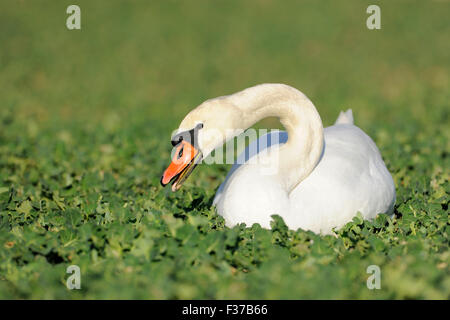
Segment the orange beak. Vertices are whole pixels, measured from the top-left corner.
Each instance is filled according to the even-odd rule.
[[[172,181],[172,191],[177,191],[190,174],[201,159],[201,152],[193,146],[193,145],[186,141],[181,141],[176,147],[174,155],[172,161],[168,167],[164,172],[161,178],[161,183],[163,187]]]

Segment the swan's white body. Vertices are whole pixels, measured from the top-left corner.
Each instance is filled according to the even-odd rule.
[[[324,152],[319,162],[310,175],[294,188],[289,194],[280,187],[274,177],[266,174],[260,174],[259,169],[244,163],[241,159],[232,168],[228,176],[217,192],[214,201],[218,211],[225,219],[228,227],[243,222],[249,225],[256,223],[270,229],[271,214],[279,214],[291,229],[301,228],[319,233],[330,233],[333,228],[338,228],[351,221],[357,212],[361,212],[364,218],[369,219],[373,218],[379,213],[391,213],[395,200],[395,187],[391,176],[386,167],[374,142],[362,130],[350,123],[342,123],[324,129]],[[279,142],[284,143],[287,139],[287,132],[270,133],[273,136],[280,135]],[[250,152],[258,148],[250,145],[246,150],[248,160],[254,155]],[[261,140],[268,139],[264,135]],[[269,141],[277,140],[272,137]],[[273,149],[279,145],[272,145]]]
[[[278,116],[288,132],[272,132],[270,142],[279,134],[279,143],[273,144],[252,153],[256,149],[251,144],[247,149],[247,160],[242,161],[245,154],[240,156],[216,194],[213,204],[217,207],[218,213],[223,216],[228,226],[233,226],[239,223],[250,225],[257,223],[266,228],[270,228],[271,215],[277,214],[282,217],[290,229],[300,228],[324,234],[331,233],[333,228],[339,228],[349,221],[359,212],[368,220],[380,213],[392,214],[395,198],[395,189],[393,180],[384,163],[377,147],[370,137],[353,124],[353,117],[350,110],[340,115],[335,125],[323,129],[320,117],[311,101],[299,91],[289,86],[277,84],[264,84],[244,90],[235,94],[206,101],[187,116],[180,127],[180,131],[191,127],[200,120],[223,131],[229,127],[245,129],[266,116]],[[199,136],[200,147],[209,153],[215,148],[222,145],[224,141],[216,141],[205,132],[204,136]],[[276,170],[268,170],[268,165],[276,168]],[[214,124],[216,116],[221,119]],[[267,141],[267,136],[258,139]]]

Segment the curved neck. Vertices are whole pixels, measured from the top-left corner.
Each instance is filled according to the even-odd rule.
[[[263,119],[269,117],[278,117],[288,133],[288,141],[280,147],[277,157],[278,175],[282,184],[288,192],[292,191],[296,186],[310,174],[318,162],[323,151],[323,125],[320,117],[312,102],[302,93],[296,89],[282,84],[262,84],[222,98],[233,104],[242,113],[235,127],[246,129]]]

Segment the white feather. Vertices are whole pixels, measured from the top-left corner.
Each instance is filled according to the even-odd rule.
[[[209,100],[205,102],[186,116],[179,128],[191,128],[199,121],[215,129],[223,132],[230,127],[245,129],[261,119],[270,116],[278,116],[288,132],[278,131],[269,133],[271,143],[266,148],[258,150],[256,146],[267,140],[267,135],[254,142],[241,154],[217,192],[213,203],[217,208],[218,213],[225,218],[226,225],[231,227],[239,223],[253,224],[258,223],[265,228],[270,228],[271,215],[277,214],[282,217],[290,229],[300,228],[324,234],[331,233],[333,228],[340,228],[360,212],[365,219],[371,219],[380,213],[392,214],[395,201],[395,189],[393,180],[384,163],[377,147],[370,137],[353,124],[353,115],[351,109],[340,113],[335,125],[323,129],[321,118],[311,101],[301,92],[289,86],[278,84],[263,84],[242,91],[232,95]],[[212,150],[224,143],[223,139],[200,130],[199,137],[201,150]],[[264,172],[265,167],[261,163],[275,163],[278,169],[270,173]]]

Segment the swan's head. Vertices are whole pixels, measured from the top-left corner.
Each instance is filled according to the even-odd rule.
[[[217,98],[206,101],[190,112],[183,120],[171,140],[172,144],[175,148],[175,152],[171,163],[161,177],[161,184],[164,186],[172,181],[172,191],[178,190],[186,179],[201,160],[206,157],[215,149],[244,130],[238,129],[243,118],[239,108],[221,98]]]

